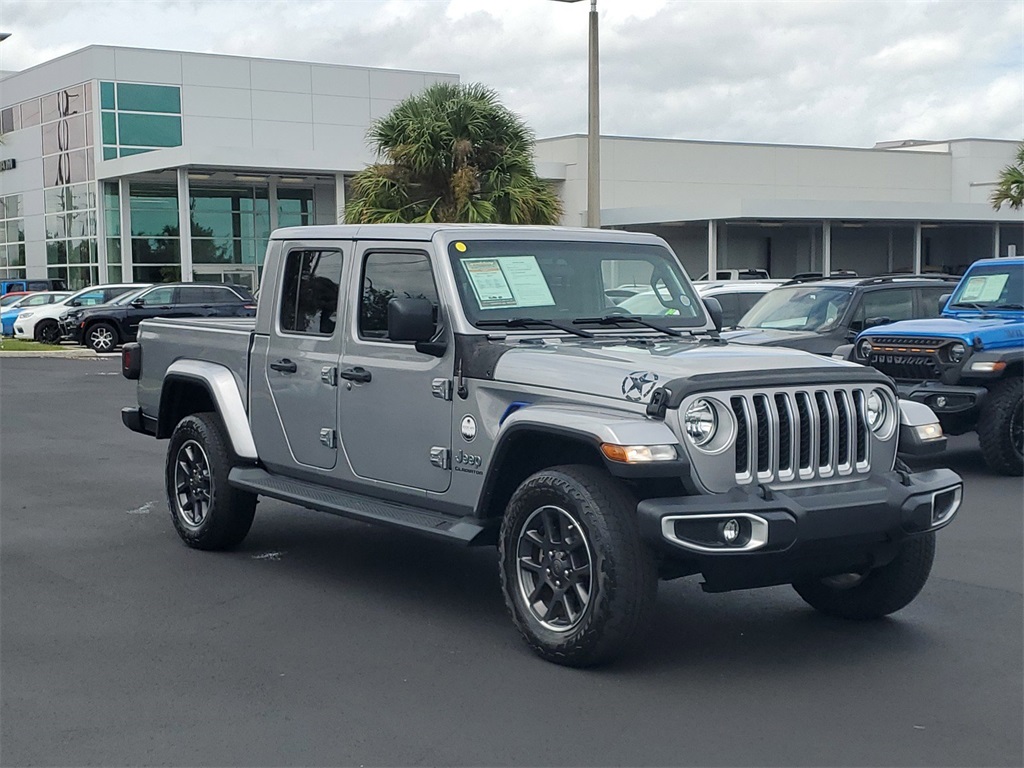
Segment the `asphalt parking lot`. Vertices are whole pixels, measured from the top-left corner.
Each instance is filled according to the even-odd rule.
[[[922,595],[902,613],[881,622],[850,623],[817,615],[787,587],[707,596],[692,579],[661,584],[655,625],[642,652],[606,670],[578,671],[543,663],[526,650],[503,611],[494,550],[459,548],[262,500],[251,534],[235,553],[202,553],[182,546],[169,521],[162,490],[163,443],[130,432],[120,424],[119,408],[134,402],[134,384],[120,378],[117,358],[48,359],[3,358],[0,372],[0,765],[364,765],[1021,766],[1024,762],[1024,530],[1024,488],[1020,479],[993,476],[983,466],[972,436],[954,439],[942,461],[966,478],[965,503],[957,521],[940,535],[936,567]]]

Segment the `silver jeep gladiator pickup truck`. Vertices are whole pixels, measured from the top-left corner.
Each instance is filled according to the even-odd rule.
[[[934,415],[924,404],[899,402],[892,380],[872,369],[797,351],[726,344],[717,335],[721,307],[701,302],[668,244],[655,236],[602,230],[472,225],[309,226],[275,231],[269,244],[255,320],[148,320],[122,354],[123,375],[138,380],[138,405],[121,412],[129,429],[168,440],[166,490],[173,526],[187,545],[205,550],[233,547],[247,535],[259,495],[466,544],[497,544],[503,595],[514,623],[534,652],[556,663],[585,667],[611,660],[639,636],[651,612],[658,580],[700,574],[709,593],[790,583],[807,603],[825,613],[856,619],[886,616],[913,601],[930,575],[937,530],[951,522],[961,502],[962,480],[947,468],[911,473],[896,453],[940,450],[945,440]],[[626,314],[605,293],[625,281],[649,285],[670,314]]]

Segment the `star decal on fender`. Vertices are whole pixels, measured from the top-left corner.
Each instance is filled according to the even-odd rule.
[[[659,378],[657,374],[649,371],[637,371],[629,374],[623,379],[621,387],[622,393],[625,398],[630,401],[639,402],[647,398],[655,387]]]

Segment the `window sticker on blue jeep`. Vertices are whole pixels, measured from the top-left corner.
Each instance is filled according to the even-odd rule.
[[[957,302],[975,302],[986,303],[998,301],[1009,278],[1009,274],[1000,274],[980,275],[971,277],[967,280]]]
[[[489,309],[547,306],[553,306],[555,302],[535,255],[503,256],[492,258],[463,259],[461,263],[472,286],[480,310]]]

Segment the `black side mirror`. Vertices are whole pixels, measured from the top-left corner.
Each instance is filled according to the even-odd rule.
[[[140,308],[145,306],[145,302],[142,298],[138,298],[131,301],[130,305],[135,308]]]
[[[434,307],[430,300],[423,298],[399,298],[391,300],[388,304],[388,337],[390,341],[405,342],[414,342],[417,351],[439,357],[443,355],[447,346],[443,341],[431,342],[437,330]]]
[[[877,317],[866,318],[864,325],[865,329],[877,326],[892,323],[891,319],[887,316],[875,316]]]
[[[720,332],[723,327],[723,310],[719,301],[713,297],[705,297],[703,302],[710,317],[714,325],[716,331]]]
[[[947,293],[941,295],[938,301],[938,310],[940,314],[944,310],[945,306],[952,296],[952,293]]]

